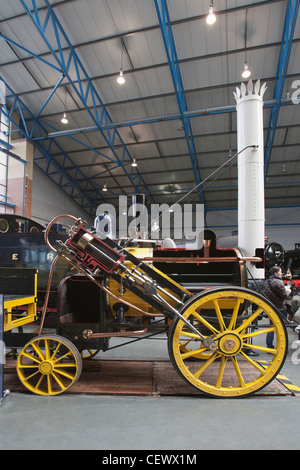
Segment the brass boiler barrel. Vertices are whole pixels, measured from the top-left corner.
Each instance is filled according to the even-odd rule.
[[[161,313],[152,306],[115,280],[111,277],[108,276],[106,286],[113,294],[130,303],[150,314],[154,314],[161,315]],[[138,259],[148,258],[148,259],[153,257],[153,248],[135,247],[129,247],[125,249]],[[106,297],[106,304],[112,315],[115,315],[117,301],[112,296],[108,295]],[[124,315],[128,316],[141,316],[135,309],[129,308]],[[161,292],[161,297],[167,300],[170,305],[175,306],[177,302]],[[135,266],[128,261],[122,263],[129,269]],[[147,261],[144,263],[151,267],[155,270],[151,261]],[[165,276],[162,272],[158,271],[164,276]],[[173,292],[172,296],[176,296]]]

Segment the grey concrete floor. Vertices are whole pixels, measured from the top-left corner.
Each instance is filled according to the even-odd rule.
[[[67,395],[52,397],[44,397],[22,393],[10,393],[3,401],[0,408],[1,450],[84,450],[95,449],[103,451],[124,450],[175,450],[219,450],[258,449],[279,450],[300,449],[299,439],[295,438],[300,428],[300,396],[284,396],[276,397],[264,396],[239,399],[217,399],[205,397],[154,397]],[[160,359],[168,358],[167,347],[165,340],[146,340],[103,353],[108,358],[121,358]],[[285,375],[296,385],[300,387],[300,350],[295,349],[296,333],[289,329],[289,353],[281,373]]]

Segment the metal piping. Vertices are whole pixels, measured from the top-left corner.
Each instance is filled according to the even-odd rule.
[[[111,129],[119,127],[124,127],[170,120],[177,120],[181,119],[181,114],[166,114],[164,115],[158,115],[144,119],[137,119],[115,122],[101,125],[101,129]],[[187,111],[183,113],[183,117],[198,117],[207,115],[231,112],[236,112],[236,105],[226,105],[220,107],[204,108],[192,111]],[[32,140],[42,140],[53,137],[65,136],[77,134],[84,132],[94,132],[98,130],[98,126],[89,126],[91,127],[86,127],[55,132],[50,133],[45,137],[34,139]],[[264,102],[264,108],[272,107],[278,104],[278,102],[275,98]],[[285,98],[280,101],[280,105],[288,105],[292,104],[292,98]]]

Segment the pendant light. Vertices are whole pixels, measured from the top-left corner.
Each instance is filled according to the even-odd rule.
[[[61,117],[61,122],[64,124],[68,124],[68,121],[66,113],[64,112],[62,119]]]
[[[214,12],[214,8],[213,1],[211,1],[209,9],[209,12],[206,18],[206,23],[209,25],[211,25],[215,23],[216,21],[216,16]]]
[[[242,77],[246,79],[250,77],[251,75],[251,71],[249,69],[247,62],[245,61],[243,65],[243,68]]]
[[[64,112],[62,117],[61,119],[61,123],[66,124],[68,124],[68,120],[67,117],[66,112]],[[65,101],[64,106],[66,110],[66,99],[67,91],[66,86],[64,90],[65,92]]]
[[[123,85],[125,82],[126,81],[123,74],[123,47],[124,49],[123,39],[121,42],[121,64],[120,71],[118,76],[117,81],[119,85]]]

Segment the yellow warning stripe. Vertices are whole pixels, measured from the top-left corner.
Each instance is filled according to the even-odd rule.
[[[276,377],[286,388],[294,393],[294,395],[300,395],[300,387],[299,387],[294,384],[285,376],[281,374],[278,374]],[[269,362],[267,361],[257,361],[258,363],[264,367],[264,366],[269,364]]]

